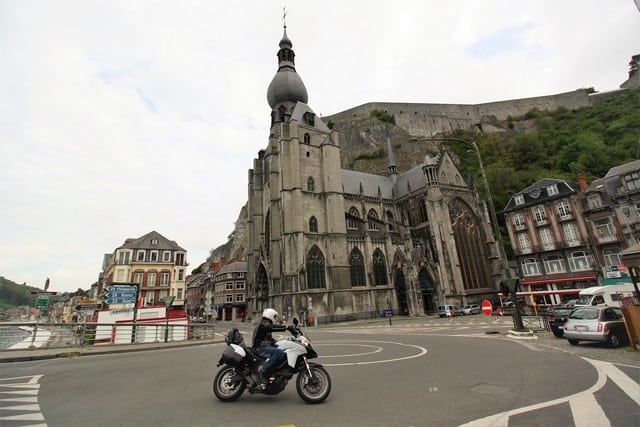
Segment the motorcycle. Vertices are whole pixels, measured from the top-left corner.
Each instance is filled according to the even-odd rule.
[[[227,346],[224,350],[217,366],[222,366],[215,376],[213,383],[213,390],[216,397],[223,402],[232,402],[239,398],[246,389],[252,394],[259,393],[270,395],[276,395],[283,391],[291,378],[296,375],[296,388],[299,396],[308,403],[314,404],[323,402],[329,395],[331,388],[331,381],[328,371],[320,364],[307,361],[318,357],[309,340],[300,327],[298,320],[293,318],[293,326],[290,330],[292,336],[287,339],[278,340],[275,346],[284,351],[285,357],[270,376],[267,384],[261,384],[259,380],[258,367],[266,359],[254,352],[244,344],[244,340],[237,328],[233,328],[227,335],[225,339]]]

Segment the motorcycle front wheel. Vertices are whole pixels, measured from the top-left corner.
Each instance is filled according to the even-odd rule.
[[[331,390],[331,380],[327,371],[322,366],[312,366],[313,377],[312,378],[306,370],[299,372],[296,379],[296,386],[299,396],[308,403],[314,404],[323,402],[328,396]]]
[[[223,402],[231,402],[236,400],[245,391],[245,383],[241,381],[233,381],[236,374],[235,369],[229,366],[224,366],[219,370],[214,379],[213,384],[213,390],[216,397]]]

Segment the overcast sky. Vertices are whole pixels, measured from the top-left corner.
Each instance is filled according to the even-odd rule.
[[[267,147],[270,112],[265,92],[277,68],[276,54],[282,33],[282,1],[62,1],[0,0],[0,276],[41,288],[49,276],[52,291],[87,289],[97,280],[104,254],[112,252],[126,240],[155,230],[188,250],[189,271],[204,261],[211,249],[225,243],[247,198],[247,172],[259,150]],[[372,101],[471,104],[559,93],[590,86],[601,92],[615,89],[627,79],[630,57],[640,53],[640,14],[634,0],[607,0],[379,1],[310,0],[287,2],[286,28],[296,54],[296,67],[307,88],[310,107],[319,115],[328,115]]]

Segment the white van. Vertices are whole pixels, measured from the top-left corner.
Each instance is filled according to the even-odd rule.
[[[579,299],[574,306],[580,306],[603,305],[619,307],[622,306],[620,302],[622,297],[633,296],[635,290],[632,283],[589,287],[579,292]]]

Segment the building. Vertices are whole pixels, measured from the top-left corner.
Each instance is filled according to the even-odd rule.
[[[295,69],[295,54],[285,28],[278,50],[278,69],[267,91],[267,98],[271,111],[271,125],[268,146],[259,152],[249,173],[248,206],[247,279],[248,292],[247,303],[248,316],[256,317],[266,307],[272,307],[282,313],[311,314],[324,320],[363,316],[389,309],[402,314],[419,315],[435,311],[442,303],[467,304],[494,297],[501,274],[497,245],[492,234],[486,205],[480,201],[476,190],[464,181],[447,151],[426,155],[422,163],[408,171],[397,171],[391,143],[387,143],[388,175],[382,176],[340,169],[340,136],[316,115],[308,104],[307,90]]]
[[[582,195],[578,184],[557,179],[542,179],[511,197],[504,211],[506,226],[513,249],[520,279],[520,291],[528,304],[541,306],[554,305],[566,299],[577,298],[579,290],[597,284],[597,274],[596,259],[588,234],[586,220],[582,214]]]
[[[139,285],[139,301],[144,306],[150,306],[156,304],[161,304],[165,297],[175,297],[172,307],[183,307],[185,303],[185,274],[187,266],[187,251],[181,247],[174,241],[169,240],[156,231],[152,231],[138,238],[129,238],[110,254],[105,254],[101,277],[103,281],[101,288],[118,283]]]
[[[247,263],[244,261],[232,261],[226,264],[213,274],[213,278],[212,282],[214,291],[211,300],[214,304],[211,304],[212,315],[217,316],[218,320],[244,320],[246,317],[246,281]]]

